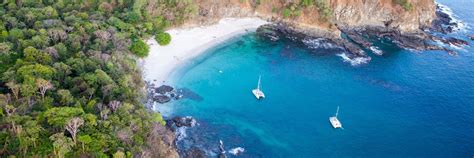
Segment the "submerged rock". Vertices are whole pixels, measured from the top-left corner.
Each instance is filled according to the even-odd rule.
[[[196,101],[201,101],[203,100],[203,96],[202,98],[201,96],[190,89],[188,88],[181,88],[179,89],[178,89],[176,93],[177,93],[175,97],[175,99],[179,99],[183,98],[190,99]]]

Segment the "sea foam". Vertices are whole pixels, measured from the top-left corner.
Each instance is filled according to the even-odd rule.
[[[312,49],[324,48],[325,49],[337,48],[341,48],[332,43],[326,39],[322,38],[306,38],[301,41],[309,48]]]
[[[375,46],[372,46],[369,48],[374,54],[379,55],[383,55],[383,51],[381,50],[379,50],[381,49]]]
[[[439,10],[444,13],[448,14],[452,20],[449,22],[454,23],[458,24],[454,26],[453,27],[453,31],[456,32],[460,31],[461,32],[466,32],[469,28],[469,26],[457,17],[452,10],[448,6],[438,3],[436,4],[439,6]]]
[[[356,57],[351,59],[346,53],[340,53],[342,54],[337,54],[337,56],[339,56],[345,61],[343,62],[348,62],[353,66],[355,66],[368,63],[371,59],[370,57]]]
[[[245,149],[241,147],[236,147],[238,148],[234,148],[230,150],[229,149],[229,153],[234,154],[232,155],[237,155],[242,153],[246,150]]]
[[[186,138],[187,137],[187,133],[186,131],[187,127],[178,127],[180,128],[176,128],[176,133],[175,131],[177,141],[180,141]]]

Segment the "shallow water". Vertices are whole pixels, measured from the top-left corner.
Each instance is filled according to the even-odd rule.
[[[188,88],[201,96],[203,100],[181,100],[157,108],[172,115],[193,116],[200,125],[188,130],[186,135],[195,139],[179,143],[181,147],[186,148],[191,144],[208,149],[209,154],[216,153],[219,140],[223,140],[226,150],[242,146],[246,151],[239,157],[437,157],[474,157],[474,59],[472,46],[458,51],[459,55],[454,57],[440,51],[412,52],[384,43],[377,44],[385,54],[381,56],[371,55],[372,61],[368,64],[354,66],[342,60],[334,50],[324,49],[311,50],[288,42],[278,42],[274,43],[258,39],[253,33],[241,37],[237,37],[216,48],[212,49],[175,73],[175,86]],[[443,0],[444,4],[450,7],[460,19],[469,25],[474,24],[474,20],[470,8],[474,8],[473,1],[457,1],[454,5],[447,0]],[[257,101],[250,91],[257,86],[258,75],[262,75],[262,88],[268,98]],[[330,126],[328,118],[336,112],[336,106],[340,106],[339,118],[345,129],[334,129]],[[458,32],[456,36],[467,40],[466,33],[474,34],[471,30]]]

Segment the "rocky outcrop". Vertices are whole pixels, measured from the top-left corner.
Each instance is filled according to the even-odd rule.
[[[162,104],[169,102],[173,100],[177,100],[182,98],[182,94],[174,88],[168,85],[165,85],[157,86],[153,84],[147,83],[148,99],[148,100],[152,102],[156,102]]]
[[[190,99],[196,101],[202,101],[203,99],[202,97],[193,91],[187,88],[175,88],[171,86],[167,85],[162,85],[158,86],[154,84],[152,84],[148,82],[146,87],[147,91],[148,92],[147,97],[149,104],[146,104],[150,106],[151,106],[153,102],[159,103],[162,104],[170,102],[174,100],[185,99]]]
[[[420,7],[415,7],[412,11],[408,12],[399,9],[402,8],[392,7],[383,1],[373,2],[369,0],[357,4],[356,6],[349,5],[341,6],[334,4],[335,8],[335,16],[333,20],[335,27],[339,30],[341,35],[337,36],[332,32],[328,31],[316,31],[308,29],[303,29],[282,20],[275,25],[264,26],[258,30],[258,34],[274,41],[287,37],[296,41],[308,41],[308,38],[314,39],[323,38],[330,43],[333,43],[341,47],[344,51],[349,52],[347,58],[351,59],[360,58],[368,59],[366,52],[371,52],[377,55],[381,55],[384,53],[372,44],[376,41],[385,39],[402,48],[417,50],[444,50],[453,56],[457,53],[451,50],[450,46],[461,47],[470,44],[466,41],[451,37],[434,35],[433,32],[450,33],[459,25],[446,11],[441,5],[436,5],[431,1],[418,1],[413,3],[426,5],[425,10]],[[361,9],[373,13],[373,19],[367,17],[368,15],[361,13]],[[347,1],[337,1],[338,3],[349,4]],[[395,15],[394,10],[398,10],[401,15]],[[435,43],[440,42],[446,44],[446,47]],[[376,11],[377,8],[386,11]],[[428,15],[421,15],[422,12]]]
[[[170,128],[181,127],[194,127],[196,124],[196,120],[193,118],[189,116],[185,116],[187,117],[174,117],[173,119],[169,120],[167,124]]]
[[[325,43],[335,47],[331,49],[339,49],[350,53],[349,58],[364,57],[368,57],[366,53],[358,46],[353,43],[348,41],[341,38],[337,38],[329,34],[325,35],[326,34],[315,35],[309,32],[305,32],[296,28],[286,25],[283,23],[278,23],[272,24],[265,25],[257,29],[257,35],[272,41],[283,39],[290,40],[300,44],[305,45],[309,48],[311,48],[315,45],[320,45],[318,44]],[[328,50],[332,48],[327,47]]]
[[[171,101],[171,97],[170,97],[166,95],[156,95],[154,96],[153,97],[153,101],[163,104],[168,102]]]
[[[155,88],[155,92],[158,93],[162,94],[163,95],[168,94],[166,93],[171,93],[174,89],[173,87],[166,85],[161,85],[163,86],[158,86],[160,87]]]
[[[163,126],[158,124],[154,124],[150,130],[150,133],[147,135],[145,143],[146,143],[146,147],[142,149],[141,153],[137,156],[142,157],[158,157],[177,158],[179,157],[175,144],[175,134],[169,129]]]
[[[462,47],[470,44],[468,42],[464,40],[451,37],[446,37],[448,38],[440,38],[440,40],[444,43],[445,43],[458,47]]]
[[[437,37],[425,31],[429,30],[433,32],[449,33],[456,29],[457,24],[450,15],[444,12],[443,6],[437,4],[432,0],[407,0],[411,7],[405,9],[402,5],[395,4],[393,0],[326,0],[324,5],[316,3],[308,6],[301,6],[300,0],[222,0],[218,1],[210,0],[194,0],[198,6],[199,13],[188,24],[203,24],[215,22],[222,18],[229,17],[256,16],[272,21],[275,25],[264,26],[258,31],[263,35],[271,40],[276,41],[286,36],[302,41],[300,42],[319,40],[322,38],[339,46],[349,54],[348,58],[364,58],[370,60],[366,53],[367,51],[379,55],[383,53],[372,45],[374,39],[387,39],[392,41],[396,45],[402,48],[418,50],[445,50],[449,52],[453,52],[448,48],[444,48],[437,45],[432,41],[438,41],[456,46],[460,46],[467,45],[467,42],[457,39],[442,37]],[[298,10],[298,14],[291,16],[283,16],[283,10],[288,9]],[[323,16],[322,9],[323,6],[327,7],[328,15]]]
[[[451,33],[460,29],[460,28],[464,25],[452,17],[451,16],[452,12],[451,14],[450,9],[445,6],[440,4],[436,4],[436,17],[433,21],[431,27],[430,27],[426,29],[435,32],[439,32],[445,34]]]
[[[366,48],[372,47],[371,39],[381,39],[385,38],[390,40],[399,47],[404,48],[418,50],[443,50],[443,48],[430,43],[427,39],[431,38],[429,35],[421,32],[407,33],[403,33],[396,29],[383,27],[372,26],[374,27],[369,27],[349,28],[345,27],[340,29],[346,34],[347,34],[350,39],[356,43]]]

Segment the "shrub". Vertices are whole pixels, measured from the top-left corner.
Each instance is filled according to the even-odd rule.
[[[314,4],[314,0],[301,0],[300,3],[302,6],[306,7],[310,6]]]
[[[409,0],[392,0],[392,2],[401,6],[407,11],[410,11],[413,7],[413,5],[409,2],[407,1]]]
[[[168,45],[170,43],[171,39],[171,35],[169,33],[163,32],[159,32],[161,33],[157,33],[155,37],[156,40],[160,45],[165,46],[163,45]]]
[[[284,18],[287,18],[291,16],[291,10],[287,8],[283,9],[282,13]]]
[[[320,0],[316,1],[316,6],[317,6],[320,17],[319,18],[324,21],[326,21],[332,16],[333,12],[331,8],[329,6],[328,2],[325,0]]]
[[[138,39],[131,45],[130,49],[133,53],[139,57],[143,58],[144,57],[148,56],[149,52],[149,47],[143,40],[139,39]]]

